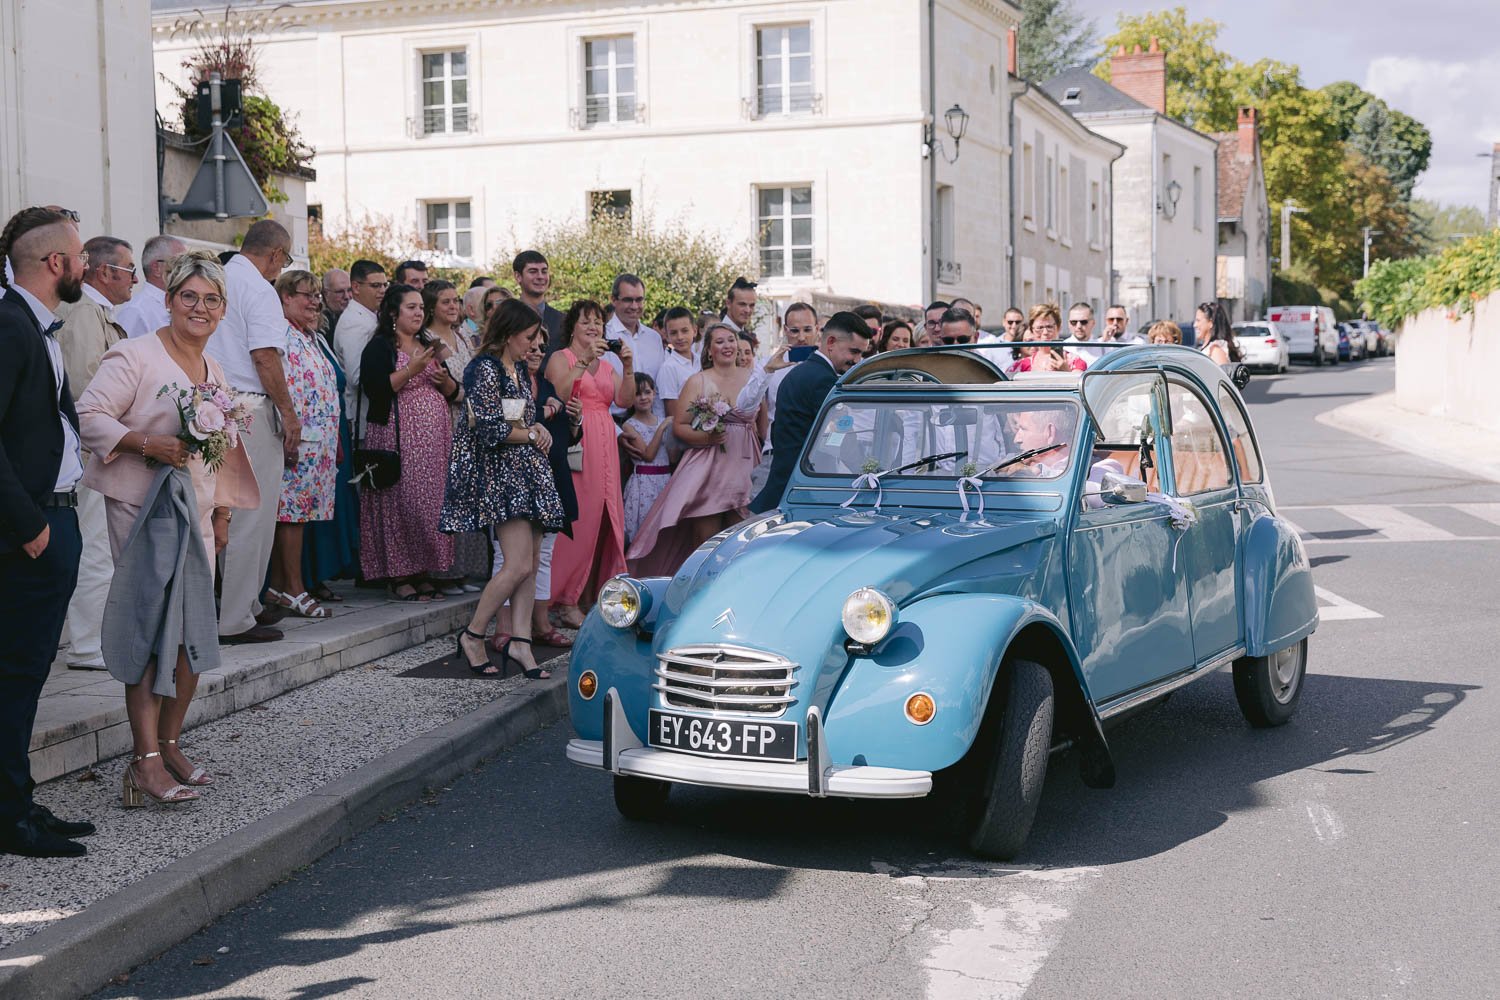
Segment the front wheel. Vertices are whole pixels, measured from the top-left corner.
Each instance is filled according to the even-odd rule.
[[[670,795],[671,783],[652,779],[615,775],[614,780],[614,798],[617,809],[622,816],[632,821],[650,821],[658,819],[663,815]]]
[[[969,838],[969,847],[980,857],[1008,861],[1021,851],[1033,823],[1043,788],[1050,753],[1054,714],[1054,693],[1051,675],[1045,667],[1031,661],[1017,660],[1010,665],[1008,689],[999,728],[990,745],[993,749],[985,777],[978,790],[977,820]]]
[[[1242,713],[1252,727],[1267,728],[1282,725],[1292,718],[1302,690],[1307,660],[1307,639],[1265,657],[1244,657],[1235,661],[1233,667],[1233,680],[1236,697]]]

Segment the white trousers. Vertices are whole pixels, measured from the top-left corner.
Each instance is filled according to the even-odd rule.
[[[231,521],[227,547],[222,554],[219,632],[221,636],[238,635],[256,626],[255,616],[263,610],[259,597],[264,587],[272,549],[282,486],[284,465],[279,416],[269,398],[259,398],[252,409],[252,419],[249,432],[241,437],[260,493],[260,505],[255,510],[236,510]]]
[[[79,485],[77,514],[82,540],[82,549],[77,582],[67,613],[67,663],[103,668],[101,641],[102,617],[114,570],[107,527],[104,495]]]
[[[534,595],[536,602],[548,602],[551,598],[551,567],[553,552],[557,536],[556,531],[542,534],[540,545],[538,570],[536,576]],[[494,539],[492,565],[492,575],[498,575],[504,564],[503,554],[497,536]]]

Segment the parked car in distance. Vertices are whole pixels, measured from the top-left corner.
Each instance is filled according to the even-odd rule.
[[[1286,339],[1280,332],[1277,324],[1267,321],[1247,321],[1233,324],[1233,333],[1242,354],[1242,363],[1253,369],[1268,370],[1278,373],[1287,372],[1290,362],[1290,355]]]
[[[1364,334],[1364,357],[1380,357],[1386,354],[1384,336],[1375,322],[1367,319],[1350,320],[1350,327],[1359,329]]]
[[[1337,323],[1336,329],[1339,342],[1338,355],[1340,361],[1353,361],[1359,359],[1363,341],[1362,334],[1357,331],[1352,331],[1345,323]]]
[[[1241,713],[1255,728],[1285,724],[1296,710],[1318,612],[1308,557],[1295,525],[1281,518],[1238,384],[1239,366],[1219,366],[1192,348],[1140,345],[1108,349],[1089,371],[1006,376],[997,360],[1004,344],[897,350],[867,359],[842,377],[822,406],[778,509],[726,529],[696,549],[671,578],[615,577],[605,583],[576,640],[568,670],[571,762],[611,773],[615,806],[627,819],[650,820],[665,812],[675,783],[816,797],[927,798],[930,815],[983,857],[1008,859],[1022,851],[1053,759],[1070,759],[1089,787],[1112,787],[1117,769],[1104,726],[1228,666]]]
[[[1266,319],[1276,324],[1287,340],[1290,357],[1295,360],[1309,360],[1318,367],[1327,362],[1337,364],[1339,359],[1338,338],[1335,318],[1331,309],[1324,306],[1291,305],[1269,307]]]

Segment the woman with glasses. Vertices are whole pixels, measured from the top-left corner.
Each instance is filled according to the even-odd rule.
[[[98,371],[77,403],[82,444],[92,453],[82,483],[104,495],[111,550],[117,565],[110,605],[123,600],[136,618],[126,642],[117,643],[107,622],[104,657],[112,675],[123,682],[134,753],[122,779],[124,805],[177,804],[198,799],[197,788],[214,782],[206,770],[185,756],[178,743],[200,671],[218,666],[217,628],[212,605],[214,555],[227,544],[232,508],[255,508],[261,501],[243,446],[236,443],[216,470],[185,446],[176,392],[162,393],[163,387],[228,386],[222,367],[203,350],[225,314],[225,279],[222,267],[209,251],[194,251],[172,259],[165,291],[169,325],[151,334],[117,343],[102,357]],[[178,555],[176,534],[156,531],[133,531],[144,506],[154,499],[153,514],[160,505],[159,469],[169,478],[180,471],[190,477],[196,517],[190,524],[204,551]],[[191,580],[192,596],[177,595],[182,609],[174,621],[169,597]],[[132,550],[134,569],[127,573],[119,561],[128,543]],[[171,537],[167,551],[151,552],[161,537]],[[156,653],[166,648],[173,664],[164,667]],[[190,596],[206,602],[193,617]]]
[[[1008,369],[1008,373],[1068,371],[1084,371],[1087,366],[1083,359],[1054,347],[1020,347],[1016,352],[1022,356]],[[1061,315],[1058,305],[1044,303],[1033,307],[1027,321],[1027,328],[1023,338],[1025,342],[1060,341]]]
[[[300,617],[320,619],[331,615],[303,582],[304,526],[309,523],[331,521],[336,513],[340,405],[337,377],[317,334],[322,315],[322,297],[316,277],[305,269],[283,272],[274,283],[288,324],[283,362],[289,393],[302,427],[297,462],[283,472],[266,599]]]

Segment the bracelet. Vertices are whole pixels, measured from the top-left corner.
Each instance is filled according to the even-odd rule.
[[[146,458],[147,444],[149,441],[149,435],[143,435],[140,452],[142,457]]]
[[[223,519],[226,524],[232,522],[232,510],[229,508],[216,508],[211,516],[216,517],[221,513],[223,514]]]

